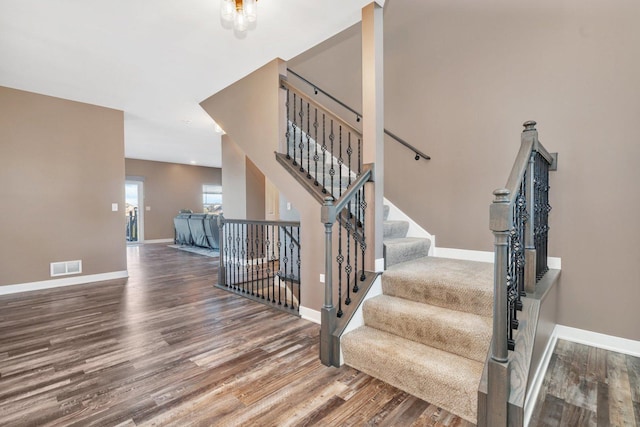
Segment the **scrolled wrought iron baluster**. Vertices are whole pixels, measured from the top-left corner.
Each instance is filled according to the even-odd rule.
[[[285,105],[286,109],[287,125],[285,136],[287,145],[287,149],[286,158],[291,160],[291,131],[290,131],[293,127],[290,115],[290,91],[288,87],[286,90],[286,100]]]
[[[293,107],[292,120],[293,140],[291,145],[293,146],[293,154],[292,163],[295,167],[297,165],[297,161],[296,159],[297,155],[296,142],[296,134],[298,126],[297,125],[296,119],[297,99],[296,93],[294,91],[293,98]]]
[[[311,179],[312,177],[310,172],[311,172],[310,164],[311,154],[311,150],[310,143],[311,145],[310,126],[310,105],[311,104],[307,103],[307,134],[306,132],[307,138],[307,179]]]
[[[260,275],[261,279],[260,281],[261,295],[261,299],[265,300],[265,294],[264,296],[265,288],[264,282],[265,278],[265,262],[266,258],[265,245],[265,226],[263,223],[261,226],[261,232],[260,261]]]
[[[323,140],[321,148],[322,156],[322,193],[327,194],[326,181],[326,154],[327,150],[326,137],[326,117],[324,113],[322,115],[322,138]]]
[[[300,140],[299,144],[300,152],[300,169],[299,167],[300,172],[304,172],[303,162],[304,148],[303,138],[304,138],[303,132],[304,124],[304,101],[301,96],[300,103],[300,110],[298,114],[300,119]]]
[[[297,237],[298,241],[297,248],[297,256],[298,278],[298,282],[297,287],[298,291],[298,295],[297,302],[298,300],[297,308],[295,309],[299,310],[300,303],[301,282],[302,284],[301,275],[301,253],[300,255],[301,247],[301,242],[300,231],[299,227],[300,226],[296,227],[297,231]]]
[[[366,236],[365,232],[366,228],[365,221],[367,204],[365,194],[365,190],[364,185],[360,191],[361,195],[360,208],[362,212],[361,213],[362,228],[361,239],[360,246],[361,244],[361,256],[362,267],[360,279],[362,281],[366,280],[365,269],[365,253],[367,245],[366,242]]]
[[[285,248],[284,253],[284,257],[282,257],[282,248],[283,244],[282,240],[281,231],[278,227],[278,241],[277,243],[279,259],[278,280],[278,305],[281,305],[281,294],[282,280],[284,280],[283,276],[284,276],[282,269],[282,263],[286,272],[287,257],[286,254],[286,245],[284,245]]]
[[[242,227],[243,238],[242,257],[241,262],[245,263],[244,264],[243,291],[249,295],[249,289],[250,283],[248,283],[250,274],[250,266],[248,260],[248,252],[250,247],[250,243],[248,235],[248,224],[243,224]]]
[[[347,251],[345,271],[346,275],[346,281],[347,295],[345,301],[345,305],[350,305],[351,301],[350,293],[351,283],[351,275],[352,269],[350,253],[351,243],[351,234],[353,227],[353,219],[351,216],[351,201],[348,201],[348,207],[347,220],[345,221],[346,229],[346,238],[347,240],[346,245]]]
[[[334,141],[335,137],[333,127],[333,118],[330,122],[330,132],[329,136],[330,144],[330,154],[329,152],[331,162],[331,166],[329,171],[330,179],[330,190],[331,190],[330,194],[335,200],[334,181],[335,172],[334,163]]]
[[[353,151],[351,141],[351,133],[349,130],[348,135],[348,146],[346,152],[347,152],[348,160],[348,183],[347,187],[351,186],[352,178],[352,157]]]
[[[319,159],[318,150],[318,129],[319,125],[318,120],[318,109],[314,108],[315,113],[314,114],[314,147],[315,151],[314,156],[315,171],[314,178],[314,185],[317,186],[319,185],[318,180],[318,163]]]
[[[341,318],[343,314],[342,307],[342,279],[343,275],[342,264],[344,260],[344,257],[342,253],[342,227],[343,229],[342,220],[342,215],[340,212],[337,217],[338,229],[338,254],[336,259],[338,266],[338,306],[337,317]]]
[[[339,188],[338,194],[339,192],[339,197],[341,197],[343,192],[343,184],[342,175],[343,163],[342,140],[342,125],[339,125],[338,129],[339,139],[339,154],[337,162],[338,166],[339,176],[338,182]]]

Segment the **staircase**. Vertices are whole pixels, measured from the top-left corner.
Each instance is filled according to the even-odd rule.
[[[388,205],[384,205],[383,242],[385,253],[385,262],[387,268],[396,264],[427,256],[432,242],[428,238],[406,237],[409,229],[409,223],[406,221],[388,219],[390,209]]]
[[[428,250],[428,243],[400,236],[409,227],[401,223],[386,220],[385,225],[385,243],[392,265],[382,275],[382,295],[364,301],[363,312],[365,325],[343,336],[341,342],[345,364],[371,375],[474,423],[477,415],[477,392],[492,334],[493,264],[429,257],[424,256]]]

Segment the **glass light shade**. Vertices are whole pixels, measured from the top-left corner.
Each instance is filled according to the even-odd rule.
[[[224,21],[228,21],[229,22],[233,21],[235,12],[235,1],[233,0],[221,0],[221,6],[220,11],[221,17]]]
[[[243,6],[245,14],[247,18],[248,22],[255,22],[257,19],[257,0],[244,0],[243,2]]]
[[[236,31],[243,32],[247,30],[248,28],[248,21],[246,15],[245,15],[243,10],[238,10],[235,15],[234,22],[234,28]]]

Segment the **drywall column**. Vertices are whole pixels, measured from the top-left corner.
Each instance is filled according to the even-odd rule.
[[[368,248],[373,249],[372,253],[376,262],[372,265],[373,260],[368,260],[369,264],[366,268],[373,271],[382,269],[383,252],[382,242],[383,230],[384,163],[384,94],[383,71],[383,7],[375,2],[363,7],[362,14],[362,63],[363,123],[363,163],[375,163],[375,185],[368,184],[366,194],[368,207],[373,213],[374,220],[365,223]]]
[[[246,219],[247,208],[246,191],[246,166],[245,155],[241,148],[227,135],[222,135],[222,162],[223,166],[222,171],[223,207],[224,217],[232,219]]]

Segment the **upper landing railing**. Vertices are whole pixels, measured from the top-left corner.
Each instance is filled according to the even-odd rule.
[[[549,153],[539,141],[535,121],[527,121],[524,125],[519,151],[505,187],[494,191],[495,198],[490,209],[490,227],[495,237],[493,338],[488,369],[488,396],[489,405],[487,425],[492,426],[507,425],[507,402],[509,390],[509,351],[515,348],[514,330],[518,329],[517,311],[522,310],[521,297],[535,290],[536,283],[547,271],[548,218],[551,208],[549,204],[549,171],[557,168],[557,157]]]
[[[319,86],[305,78],[291,69],[287,68],[287,72],[291,74],[312,88],[315,94],[321,93],[333,102],[356,116],[356,122],[361,122],[362,114],[346,104],[328,92],[320,88]],[[432,158],[415,147],[411,144],[385,128],[384,133],[397,142],[414,152],[415,157],[413,158],[417,161],[421,159],[429,160]]]

